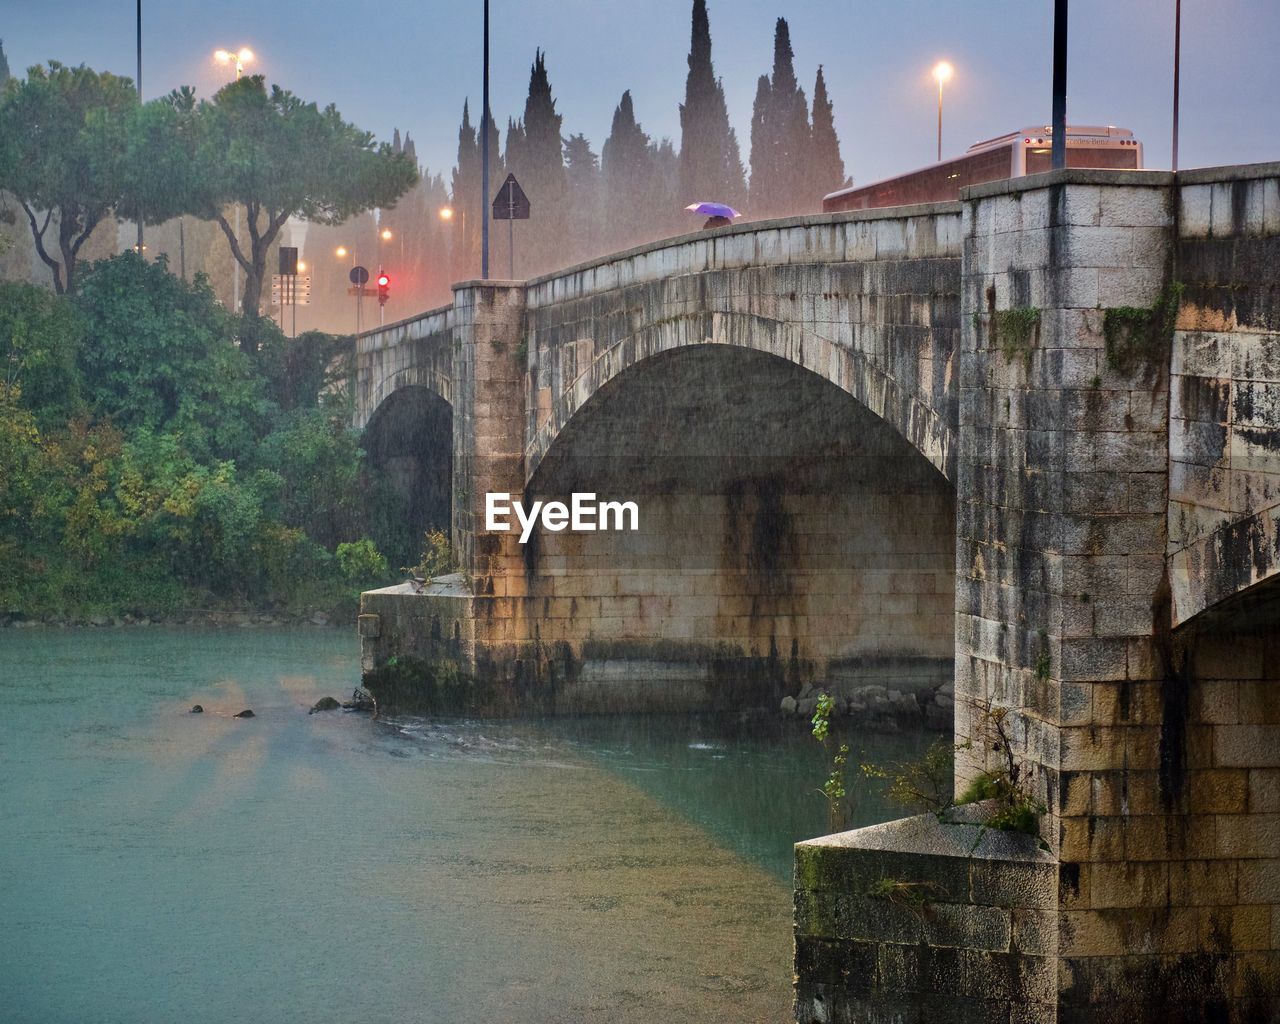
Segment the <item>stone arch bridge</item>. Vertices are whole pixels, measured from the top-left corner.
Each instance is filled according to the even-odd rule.
[[[633,250],[531,281],[457,284],[452,305],[359,337],[356,418],[371,446],[413,407],[435,418],[436,525],[448,525],[461,571],[416,591],[408,585],[363,595],[360,624],[366,681],[386,699],[436,705],[445,699],[490,711],[773,707],[825,687],[852,713],[931,721],[972,742],[957,759],[958,788],[997,764],[986,730],[998,714],[1042,814],[1039,843],[1024,835],[979,847],[932,835],[930,820],[913,819],[797,847],[797,1016],[810,1020],[920,1019],[1241,1019],[1280,1002],[1280,310],[1280,165],[1256,165],[1179,173],[1071,170],[968,189],[959,203],[736,225]],[[528,543],[486,528],[486,494],[546,501],[580,492],[638,503],[640,530],[614,533],[536,530]],[[937,915],[865,906],[868,877],[942,879]]]

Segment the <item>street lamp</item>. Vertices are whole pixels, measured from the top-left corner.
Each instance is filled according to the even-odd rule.
[[[215,50],[214,57],[219,64],[234,64],[237,81],[241,78],[244,70],[244,65],[251,62],[255,59],[254,53],[247,47],[242,47],[236,51],[230,51],[223,49]]]
[[[932,73],[938,84],[937,133],[937,159],[940,163],[942,156],[942,123],[943,89],[944,83],[950,80],[954,70],[951,64],[945,61],[940,61],[934,67]]]

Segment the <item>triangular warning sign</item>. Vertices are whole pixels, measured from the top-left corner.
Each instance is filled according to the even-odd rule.
[[[498,220],[530,219],[530,202],[513,174],[509,174],[495,197],[493,204],[493,219]]]

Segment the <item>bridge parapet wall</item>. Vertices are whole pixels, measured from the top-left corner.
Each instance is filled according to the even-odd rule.
[[[956,416],[953,357],[958,339],[958,276],[961,241],[960,207],[953,203],[856,214],[826,215],[726,228],[623,254],[534,281],[529,285],[527,335],[529,358],[525,472],[529,479],[570,418],[605,384],[638,363],[659,353],[699,344],[736,345],[774,354],[828,379],[893,426],[947,476],[952,470]]]
[[[1194,171],[1179,176],[1178,278],[1184,290],[1173,341],[1171,400],[1169,548],[1174,624],[1179,626],[1222,601],[1274,578],[1280,569],[1280,358],[1280,163]]]
[[[454,306],[450,305],[359,335],[356,340],[356,382],[353,424],[357,429],[363,429],[386,399],[398,389],[413,386],[427,387],[452,404],[453,398],[453,342],[455,315]]]

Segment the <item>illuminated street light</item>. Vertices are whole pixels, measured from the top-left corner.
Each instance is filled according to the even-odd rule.
[[[215,50],[214,59],[221,64],[234,64],[237,80],[242,77],[245,64],[252,62],[255,58],[254,53],[247,47],[243,47],[236,51],[230,51],[223,49]]]
[[[950,80],[954,71],[952,65],[946,61],[940,61],[934,67],[932,73],[938,84],[937,150],[937,159],[940,163],[942,156],[942,119],[943,89],[944,83]]]
[[[339,246],[335,251],[335,255],[340,258],[344,258],[348,255],[348,251],[345,246]]]
[[[445,221],[451,221],[454,216],[454,209],[450,206],[444,206],[439,211],[439,218]]]
[[[393,234],[390,229],[382,229],[381,236],[382,240],[387,241],[391,240]]]

